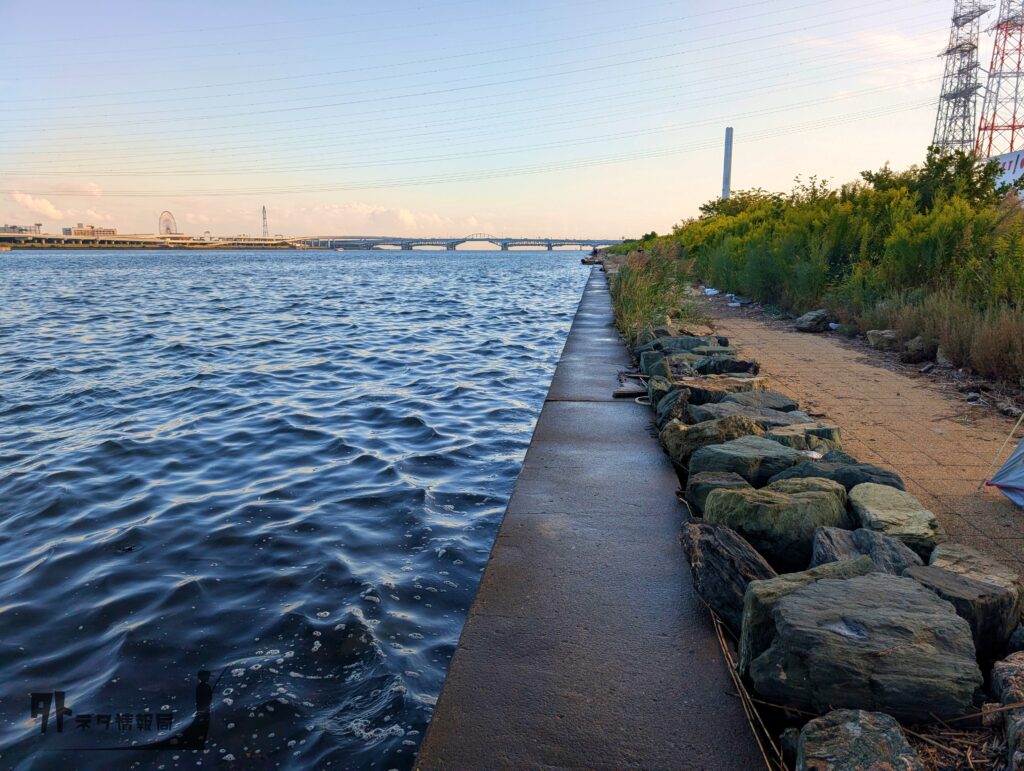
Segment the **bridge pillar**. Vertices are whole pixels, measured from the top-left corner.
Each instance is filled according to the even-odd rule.
[[[414,246],[410,243],[403,243],[401,246],[401,250],[404,251],[412,251]]]
[[[456,251],[457,249],[458,244],[454,242],[451,242],[446,244],[445,249],[448,251]]]
[[[499,247],[500,245],[500,251],[509,251],[509,243],[506,241],[501,241]]]
[[[550,242],[548,242],[546,246],[548,251],[552,251],[553,249],[553,244]]]

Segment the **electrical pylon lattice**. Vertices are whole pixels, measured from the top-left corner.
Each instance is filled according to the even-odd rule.
[[[1022,67],[1024,63],[1024,0],[1001,0],[998,20],[995,27],[995,39],[993,53],[978,131],[976,150],[979,156],[989,158],[1024,149],[1024,118],[1021,101],[1024,78]]]
[[[946,63],[933,140],[933,144],[947,151],[962,150],[970,152],[975,146],[976,112],[976,97],[981,85],[979,79],[979,57],[978,53],[981,17],[994,7],[979,0],[955,0],[949,44],[941,55],[946,58]]]

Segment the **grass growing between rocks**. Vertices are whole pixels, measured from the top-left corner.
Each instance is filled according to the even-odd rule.
[[[691,261],[684,259],[677,249],[654,249],[629,253],[611,284],[615,320],[619,329],[631,346],[643,330],[659,326],[677,327],[703,321],[703,316],[694,302],[687,297],[687,289],[691,282]]]
[[[932,150],[923,164],[898,173],[888,168],[861,174],[861,179],[834,189],[814,178],[786,194],[757,190],[739,192],[728,200],[714,200],[701,207],[701,216],[679,224],[669,236],[646,235],[641,241],[620,248],[642,248],[646,253],[681,251],[692,262],[694,275],[716,288],[737,293],[797,314],[823,306],[854,332],[893,327],[905,341],[920,336],[933,348],[939,347],[953,364],[994,380],[1024,386],[1024,207],[1016,189],[998,185],[999,165],[981,163],[963,152],[947,155]]]

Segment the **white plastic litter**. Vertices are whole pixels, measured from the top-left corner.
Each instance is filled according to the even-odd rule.
[[[716,296],[720,294],[719,290],[712,288],[705,288],[703,293],[707,296]]]

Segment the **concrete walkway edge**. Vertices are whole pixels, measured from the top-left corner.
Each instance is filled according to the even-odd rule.
[[[679,483],[654,434],[650,409],[612,396],[619,371],[630,367],[630,358],[612,323],[610,296],[603,273],[592,270],[521,471],[418,758],[422,769],[547,768],[611,768],[756,769],[764,766],[725,666],[709,618],[694,592],[678,536],[686,512],[674,495]]]

